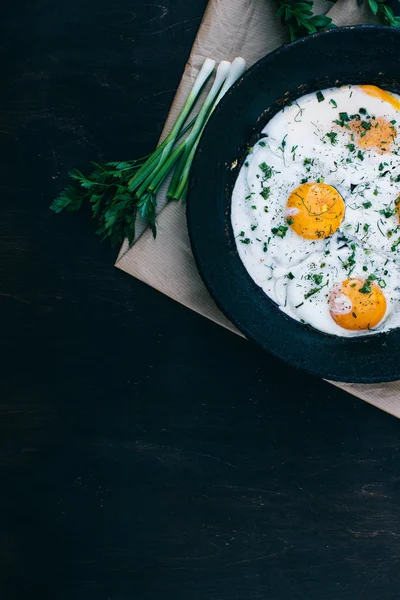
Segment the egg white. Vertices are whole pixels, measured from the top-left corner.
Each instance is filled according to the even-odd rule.
[[[249,153],[240,171],[232,196],[231,219],[239,255],[251,277],[285,313],[324,332],[341,336],[366,335],[400,326],[400,221],[394,205],[400,194],[400,114],[389,103],[368,95],[358,86],[345,86],[322,91],[324,100],[319,103],[316,94],[309,94],[278,113],[263,130],[263,136]],[[345,216],[338,231],[331,237],[319,240],[307,240],[296,234],[287,224],[286,202],[292,191],[306,181],[326,183],[336,188],[345,202]],[[372,273],[382,285],[387,304],[386,316],[373,331],[350,331],[337,326],[329,312],[329,292],[348,277],[366,279]],[[389,152],[382,154],[373,148],[362,149],[362,157],[357,156],[359,148],[351,152],[348,147],[351,142],[349,129],[333,123],[341,113],[356,114],[362,106],[367,114],[393,121],[393,130],[398,134]],[[321,285],[315,285],[314,274],[323,277]],[[351,269],[345,262],[351,254],[354,260]],[[310,290],[322,288],[308,297]],[[334,140],[327,136],[334,131]]]

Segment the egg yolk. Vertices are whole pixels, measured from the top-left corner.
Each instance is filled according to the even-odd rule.
[[[386,312],[386,299],[380,287],[369,280],[365,281],[358,279],[348,279],[342,283],[329,294],[329,303],[330,313],[334,321],[341,327],[348,330],[366,330],[375,327],[383,318]]]
[[[375,119],[370,119],[366,121],[353,121],[351,125],[352,130],[357,136],[357,144],[362,148],[376,148],[380,154],[385,153],[390,151],[390,146],[397,134],[394,125],[382,117]],[[369,125],[369,129],[364,128]]]
[[[396,110],[400,110],[400,100],[396,98],[388,92],[376,86],[370,85],[361,85],[360,88],[368,95],[379,99],[392,105]]]
[[[295,232],[303,238],[312,240],[325,238],[333,234],[339,227],[343,219],[345,210],[345,205],[342,198],[335,188],[327,184],[311,183],[307,183],[299,186],[289,196],[286,207],[287,222]]]

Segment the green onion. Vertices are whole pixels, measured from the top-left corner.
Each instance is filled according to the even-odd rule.
[[[108,238],[112,245],[121,244],[126,237],[130,245],[134,242],[136,218],[139,214],[150,227],[155,238],[156,232],[156,225],[155,221],[158,190],[174,167],[178,166],[173,181],[177,188],[172,197],[184,199],[187,193],[189,172],[196,148],[209,118],[216,105],[229,88],[245,71],[245,60],[238,57],[232,64],[224,60],[219,65],[214,83],[202,106],[198,115],[186,124],[188,118],[200,96],[201,91],[214,70],[215,61],[210,59],[205,60],[179,115],[169,134],[153,153],[139,160],[108,162],[100,164],[93,163],[95,169],[87,176],[75,168],[70,174],[78,187],[69,186],[56,198],[50,207],[54,212],[58,213],[64,210],[77,211],[87,202],[92,208],[92,214],[97,226],[97,232],[103,239]],[[188,131],[187,138],[178,143]]]
[[[232,64],[226,61],[222,61],[219,65],[214,83],[208,95],[196,120],[196,123],[188,137],[175,151],[178,157],[181,151],[182,154],[171,182],[167,195],[169,199],[181,200],[185,200],[188,187],[189,172],[200,140],[209,119],[215,108],[222,98],[230,88],[244,72],[246,64],[243,58],[237,57]]]
[[[215,65],[215,61],[207,58],[204,62],[191,91],[171,131],[166,138],[150,156],[149,158],[129,182],[128,189],[138,195],[146,190],[147,186],[153,179],[153,177],[158,176],[161,169],[165,170],[165,162],[168,158],[177,139],[179,133],[185,121],[192,109],[204,85],[214,70]]]

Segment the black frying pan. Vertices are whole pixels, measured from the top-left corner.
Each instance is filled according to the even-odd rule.
[[[400,329],[380,334],[355,338],[341,338],[319,332],[286,316],[278,308],[251,279],[238,256],[230,220],[231,193],[248,147],[267,123],[288,101],[292,101],[307,93],[342,84],[373,84],[388,90],[400,92],[400,31],[386,27],[360,26],[341,28],[314,35],[279,48],[255,64],[224,98],[211,118],[199,147],[193,167],[187,206],[187,218],[192,247],[199,271],[214,300],[231,321],[249,338],[266,350],[302,369],[325,378],[338,381],[371,383],[400,379]]]

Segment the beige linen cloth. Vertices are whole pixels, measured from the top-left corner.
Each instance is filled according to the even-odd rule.
[[[187,231],[185,206],[177,202],[166,203],[166,184],[158,197],[157,239],[153,239],[150,231],[139,222],[137,241],[129,250],[127,243],[123,244],[116,262],[116,266],[193,310],[240,335],[237,330],[218,309],[209,295],[198,273],[192,254]],[[287,41],[286,34],[276,16],[276,0],[210,0],[162,134],[161,139],[167,134],[176,118],[205,58],[210,57],[216,60],[231,60],[237,56],[242,56],[246,59],[248,67],[268,53]],[[384,384],[334,384],[354,395],[400,418],[400,382]],[[327,12],[337,25],[353,25],[363,23],[373,23],[374,18],[368,9],[358,7],[356,0],[340,0],[328,11],[331,5],[323,0],[319,0],[315,5],[316,12]]]

